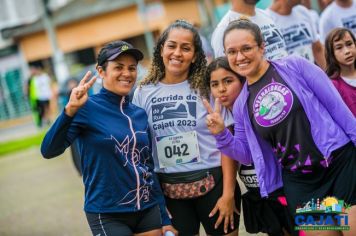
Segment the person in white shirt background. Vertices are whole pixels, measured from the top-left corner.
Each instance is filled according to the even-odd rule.
[[[317,34],[317,32],[314,26],[310,20],[311,16],[307,8],[301,5],[301,0],[274,0],[267,12],[282,32],[287,49],[288,54],[295,54],[304,57],[314,64],[314,60],[321,68],[325,69],[326,64],[322,45]]]
[[[312,8],[311,0],[301,0],[301,5],[302,5],[307,8],[309,12],[311,17],[312,23],[314,26],[319,36],[319,24],[320,18],[319,14],[316,10]]]
[[[339,27],[343,27],[349,29],[356,35],[356,1],[350,0],[335,0],[329,5],[325,9],[321,14],[320,18],[320,22],[319,29],[321,42],[324,43],[327,35],[332,29]]]
[[[198,31],[192,24],[184,20],[176,20],[162,32],[154,49],[154,55],[149,74],[135,91],[133,99],[134,104],[145,109],[148,116],[155,170],[158,174],[165,196],[167,208],[171,215],[174,228],[178,230],[179,235],[199,235],[200,224],[203,226],[207,235],[225,235],[234,236],[238,235],[240,201],[241,193],[236,179],[237,167],[235,162],[218,151],[214,137],[207,131],[205,120],[207,113],[203,105],[202,97],[209,97],[208,88],[204,82],[206,67],[206,58]],[[231,114],[225,110],[226,123],[230,126],[233,122]]]
[[[37,108],[39,115],[39,121],[38,126],[41,127],[44,125],[46,125],[50,124],[50,116],[51,118],[50,109],[50,102],[53,95],[51,84],[51,79],[47,73],[44,70],[42,65],[41,65],[34,66],[36,65],[30,67],[33,73],[33,80],[34,88],[36,95],[36,100]]]
[[[230,22],[236,20],[240,18],[247,18],[259,26],[265,39],[265,57],[270,60],[271,59],[278,59],[283,57],[287,55],[286,47],[284,42],[283,37],[280,31],[276,26],[272,19],[268,16],[264,10],[255,7],[258,0],[231,0],[232,7],[224,16],[218,24],[214,31],[212,35],[211,43],[214,53],[215,58],[217,57],[224,56],[223,37],[224,32]]]

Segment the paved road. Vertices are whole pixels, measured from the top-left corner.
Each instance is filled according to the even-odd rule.
[[[30,236],[34,235],[43,236],[81,236],[90,235],[90,233],[82,207],[83,201],[83,187],[81,179],[77,174],[73,166],[70,156],[66,153],[59,158],[51,160],[46,160],[41,157],[38,146],[15,154],[0,157],[0,235],[5,236]]]

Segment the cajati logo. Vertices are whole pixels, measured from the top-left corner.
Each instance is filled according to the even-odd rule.
[[[321,202],[319,198],[313,200],[313,198],[302,206],[298,206],[296,210],[295,221],[295,230],[349,230],[347,210],[352,206],[347,204],[342,200],[338,200],[337,198],[333,197],[325,197]]]

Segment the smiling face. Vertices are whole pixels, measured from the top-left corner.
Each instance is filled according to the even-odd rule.
[[[195,58],[195,51],[193,39],[193,33],[187,29],[179,28],[174,28],[169,32],[167,39],[164,43],[161,50],[161,55],[165,68],[165,73],[166,77],[171,77],[183,80],[186,80],[188,77],[190,66],[194,62]]]
[[[244,77],[248,80],[253,77],[259,76],[261,72],[261,67],[264,60],[264,48],[263,43],[260,47],[257,43],[253,35],[249,30],[243,29],[234,29],[226,34],[224,42],[225,53],[229,62],[230,67],[237,73]]]
[[[128,54],[122,54],[112,61],[108,61],[105,71],[102,66],[98,68],[98,72],[103,79],[103,87],[108,90],[119,95],[124,96],[128,95],[134,85],[136,81],[137,75],[137,63],[136,59],[132,56]]]
[[[227,70],[223,68],[219,68],[211,72],[210,79],[210,87],[211,93],[214,98],[219,98],[219,100],[223,106],[227,107],[228,109],[232,110],[232,107],[242,88],[242,84],[236,75],[230,71]]]
[[[334,53],[335,57],[341,68],[343,67],[347,67],[354,66],[355,62],[356,54],[356,50],[355,43],[349,32],[346,32],[345,34],[340,40],[334,41],[333,46]]]

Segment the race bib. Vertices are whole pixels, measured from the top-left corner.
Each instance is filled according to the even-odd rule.
[[[171,167],[184,164],[191,163],[197,163],[201,161],[200,156],[197,135],[196,131],[189,131],[191,132],[180,133],[172,135],[156,137],[157,149],[157,154],[160,168]]]

